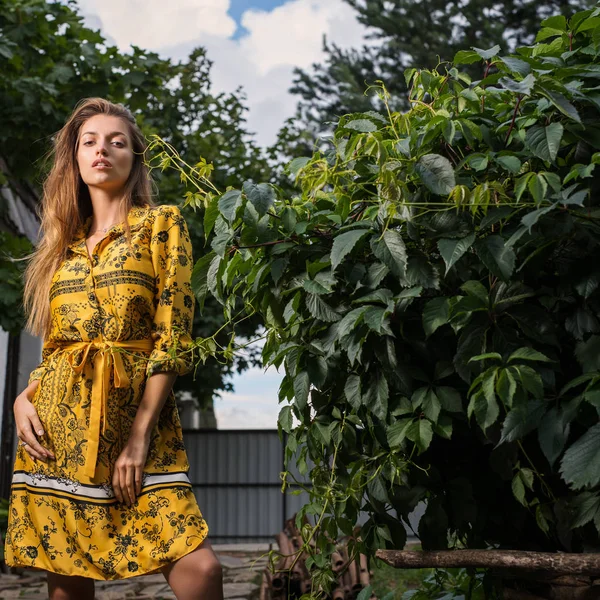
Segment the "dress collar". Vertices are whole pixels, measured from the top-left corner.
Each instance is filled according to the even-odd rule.
[[[85,254],[87,257],[87,250],[85,242],[92,220],[92,216],[88,216],[77,230],[72,242],[68,246],[73,252]],[[144,207],[134,206],[129,209],[127,219],[131,232],[135,231],[141,227],[151,207],[147,206]],[[115,225],[107,230],[105,237],[110,236],[113,240],[125,232],[125,224],[123,222]]]

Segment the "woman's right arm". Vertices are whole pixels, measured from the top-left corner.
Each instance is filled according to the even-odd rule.
[[[54,454],[40,444],[37,436],[42,437],[45,433],[43,427],[36,410],[31,401],[35,391],[39,384],[39,379],[35,379],[30,381],[29,385],[16,398],[13,406],[17,435],[20,440],[27,443],[25,449],[32,458],[41,460],[45,463],[48,458],[54,459]]]

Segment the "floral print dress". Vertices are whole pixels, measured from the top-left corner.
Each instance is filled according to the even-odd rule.
[[[194,550],[209,533],[197,504],[187,473],[189,465],[182,439],[182,431],[174,395],[170,392],[151,437],[140,495],[131,507],[116,501],[111,484],[114,465],[127,439],[149,375],[160,372],[188,373],[192,367],[190,335],[194,306],[190,280],[193,263],[188,228],[177,206],[131,207],[127,218],[131,234],[129,245],[124,224],[113,226],[89,255],[85,242],[92,218],[88,219],[68,248],[67,256],[54,276],[50,287],[51,331],[43,346],[41,365],[30,374],[30,381],[40,379],[32,400],[46,433],[42,443],[52,451],[56,460],[34,461],[19,444],[14,467],[4,556],[8,565],[38,568],[66,575],[75,575],[101,580],[119,579],[150,573]]]

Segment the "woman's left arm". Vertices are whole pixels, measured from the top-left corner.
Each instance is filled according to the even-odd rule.
[[[177,206],[162,206],[157,208],[153,218],[150,246],[152,266],[156,278],[155,309],[152,330],[154,348],[148,359],[145,387],[128,440],[116,462],[112,481],[115,495],[120,502],[133,503],[141,491],[143,469],[145,465],[152,432],[156,425],[177,376],[187,373],[193,368],[191,331],[194,311],[194,297],[191,286],[191,275],[193,263],[191,242],[187,226]]]
[[[177,373],[171,372],[157,372],[147,379],[145,389],[133,423],[128,441],[115,464],[113,476],[113,489],[118,502],[125,502],[129,507],[134,503],[136,498],[141,492],[143,470],[147,456],[152,431],[156,425],[163,407],[177,377]]]

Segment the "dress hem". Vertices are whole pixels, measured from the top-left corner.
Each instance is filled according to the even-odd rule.
[[[54,568],[46,568],[23,564],[18,562],[10,563],[5,560],[6,565],[10,567],[39,571],[46,571],[61,575],[77,577],[83,577],[88,579],[92,579],[96,581],[116,581],[154,574],[160,571],[161,569],[174,563],[195,550],[208,538],[209,529],[206,529],[204,535],[197,544],[193,545],[186,551],[171,560],[151,569],[140,572],[138,571],[126,575],[107,578],[93,576],[89,574],[69,573],[62,572]]]

